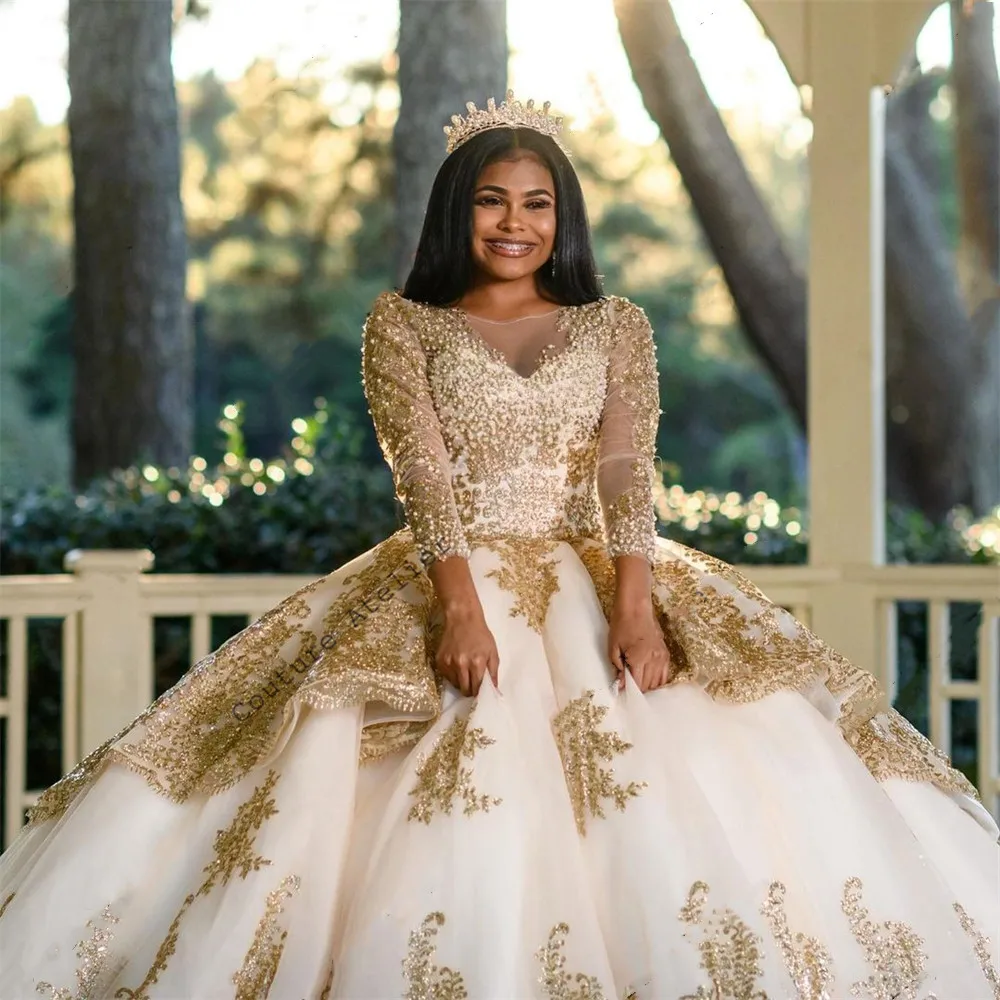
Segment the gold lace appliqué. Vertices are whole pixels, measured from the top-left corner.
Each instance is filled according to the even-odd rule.
[[[595,977],[582,973],[573,974],[565,970],[566,958],[563,951],[570,928],[564,921],[552,927],[547,942],[536,954],[541,966],[539,981],[548,1000],[605,1000],[605,994],[599,980]]]
[[[278,919],[283,911],[282,902],[298,891],[302,882],[298,876],[289,875],[266,897],[265,912],[256,929],[253,940],[239,971],[233,975],[231,980],[236,987],[234,1000],[266,1000],[279,965],[288,931],[280,927]]]
[[[427,756],[416,769],[416,783],[409,794],[417,799],[408,814],[408,820],[414,820],[429,824],[435,812],[451,815],[455,801],[464,803],[463,813],[468,816],[480,811],[487,812],[493,807],[501,804],[502,799],[478,792],[472,783],[472,771],[463,761],[472,761],[478,751],[495,743],[494,739],[486,735],[482,727],[470,727],[470,716],[456,718],[440,736]]]
[[[948,757],[894,709],[876,715],[862,724],[841,727],[847,741],[875,778],[880,781],[892,778],[928,782],[947,792],[957,792],[980,801],[978,790],[962,773],[953,767]]]
[[[467,1000],[468,996],[462,975],[446,966],[440,967],[434,964],[436,949],[435,939],[439,929],[446,921],[443,913],[436,911],[426,916],[418,929],[410,933],[407,953],[401,964],[408,988],[402,1000]]]
[[[602,800],[611,800],[619,810],[624,811],[629,800],[638,795],[646,783],[631,781],[626,785],[615,783],[613,768],[604,765],[632,748],[632,744],[624,740],[615,731],[605,732],[598,729],[609,710],[608,706],[594,704],[594,691],[590,690],[565,705],[554,718],[552,724],[579,833],[586,835],[587,813],[596,818],[605,818]]]
[[[320,708],[348,707],[378,700],[413,716],[409,734],[415,744],[440,711],[440,696],[428,652],[426,627],[429,580],[420,564],[411,533],[404,529],[379,544],[359,571],[323,577],[303,587],[197,663],[169,691],[41,795],[29,818],[35,824],[58,818],[81,791],[89,786],[110,762],[120,763],[142,776],[154,790],[176,802],[185,802],[193,793],[216,794],[232,787],[272,752],[294,722],[296,701]],[[364,728],[361,751],[381,748],[381,722]]]
[[[828,949],[815,938],[806,936],[801,932],[793,934],[789,927],[785,906],[786,887],[780,882],[771,882],[766,902],[761,906],[761,912],[769,924],[771,932],[779,947],[785,967],[796,988],[798,1000],[832,1000],[830,989],[834,984],[833,960]]]
[[[85,925],[92,930],[91,938],[82,940],[76,945],[75,952],[81,963],[75,973],[77,984],[77,993],[73,993],[67,988],[57,988],[45,981],[36,983],[36,992],[55,1000],[86,1000],[98,994],[98,986],[103,975],[107,970],[110,956],[109,945],[114,936],[111,927],[119,922],[119,918],[113,915],[110,904],[101,912],[100,919],[105,926],[99,926],[89,919]]]
[[[676,681],[700,683],[714,700],[733,703],[755,702],[779,690],[804,690],[820,682],[841,703],[837,723],[845,739],[878,781],[893,777],[929,783],[950,794],[957,793],[979,801],[978,791],[944,754],[895,711],[880,712],[881,690],[875,677],[853,665],[784,609],[774,604],[737,569],[713,557],[676,543],[662,541],[653,566],[653,602],[676,673]],[[592,539],[575,539],[572,545],[589,573],[606,617],[610,615],[615,590],[615,569],[604,548]]]
[[[1000,1000],[1000,971],[992,964],[991,945],[990,937],[979,931],[975,922],[960,904],[956,902],[954,908],[964,930],[972,942],[974,951],[982,969],[984,977],[991,987],[994,1000]]]
[[[703,970],[707,973],[712,987],[699,986],[695,993],[682,996],[679,1000],[767,1000],[767,994],[758,986],[762,977],[761,958],[761,939],[746,922],[730,909],[711,911],[707,916],[705,911],[709,888],[706,882],[698,881],[692,885],[686,902],[678,915],[682,922],[702,930],[701,940],[697,944]]]
[[[559,588],[556,565],[551,556],[557,543],[549,539],[511,539],[493,539],[488,545],[501,557],[501,566],[486,573],[487,577],[495,578],[501,588],[514,595],[516,601],[510,611],[510,617],[524,616],[529,626],[540,634],[547,614],[550,601]]]
[[[848,918],[852,932],[864,951],[868,962],[874,973],[865,980],[852,986],[851,993],[860,1000],[918,1000],[918,991],[925,979],[926,954],[921,937],[904,922],[888,920],[880,925],[872,921],[862,899],[863,887],[861,879],[854,877],[847,880],[843,891],[842,908]]]
[[[264,822],[278,812],[272,793],[279,776],[271,769],[262,784],[256,787],[248,799],[239,806],[230,826],[216,833],[213,858],[203,870],[205,877],[198,889],[186,897],[159,947],[152,964],[141,984],[135,990],[124,987],[118,990],[114,996],[128,1000],[149,1000],[149,991],[166,969],[179,941],[181,923],[189,908],[199,897],[206,896],[218,886],[224,886],[237,874],[244,880],[251,873],[271,864],[270,860],[256,854],[254,848],[256,836]]]

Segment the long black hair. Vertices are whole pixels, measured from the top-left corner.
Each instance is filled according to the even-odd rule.
[[[561,305],[580,305],[599,300],[603,295],[595,262],[583,194],[577,175],[564,152],[553,139],[529,128],[494,128],[467,140],[446,158],[435,176],[414,261],[401,295],[408,300],[441,306],[456,303],[470,287],[473,277],[472,240],[474,197],[478,178],[485,167],[527,151],[536,155],[551,173],[555,187],[556,227],[553,256],[534,273],[541,295]]]

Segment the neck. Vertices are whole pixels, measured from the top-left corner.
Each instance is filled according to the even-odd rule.
[[[503,282],[483,280],[474,282],[458,303],[460,307],[474,313],[488,317],[501,318],[514,317],[537,310],[540,305],[551,306],[553,303],[539,292],[534,275],[530,275],[516,281]]]

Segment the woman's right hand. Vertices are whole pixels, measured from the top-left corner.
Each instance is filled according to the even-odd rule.
[[[481,608],[465,607],[445,612],[442,634],[435,657],[435,666],[438,672],[465,696],[476,696],[485,677],[488,672],[493,683],[497,685],[499,658],[496,643],[492,633],[487,625]]]

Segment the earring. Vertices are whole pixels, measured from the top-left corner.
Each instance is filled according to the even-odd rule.
[[[551,258],[551,274],[554,278],[556,269],[557,256],[554,251]]]

